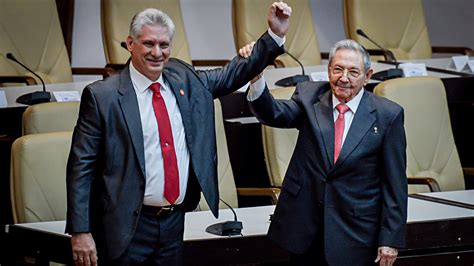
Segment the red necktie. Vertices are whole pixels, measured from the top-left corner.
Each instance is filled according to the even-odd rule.
[[[339,156],[342,146],[342,141],[344,132],[345,122],[344,117],[344,113],[349,110],[349,107],[343,103],[339,103],[336,107],[339,113],[337,118],[335,122],[335,135],[334,156],[334,163],[336,162]]]
[[[152,103],[156,119],[157,119],[159,135],[164,167],[164,195],[170,204],[174,204],[179,195],[179,177],[176,154],[174,147],[174,144],[171,126],[166,106],[164,101],[160,93],[160,83],[152,83],[149,88],[153,91]]]

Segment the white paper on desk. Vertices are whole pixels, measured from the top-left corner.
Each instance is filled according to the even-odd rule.
[[[469,57],[466,55],[462,56],[452,56],[448,67],[449,68],[455,69],[457,71],[462,71],[462,70],[468,62],[469,61]]]
[[[57,102],[80,101],[80,96],[78,91],[54,91],[56,92],[52,92]]]
[[[474,73],[474,60],[468,60],[468,61],[462,70],[462,71],[466,71],[469,72]]]
[[[311,80],[314,81],[329,81],[328,77],[328,73],[326,72],[313,72],[309,75],[311,75]]]
[[[8,105],[5,93],[5,91],[1,90],[0,91],[0,107],[7,107]]]
[[[427,72],[426,65],[422,63],[404,63],[399,65],[399,66],[403,71],[403,73],[404,77],[423,76],[428,76]]]

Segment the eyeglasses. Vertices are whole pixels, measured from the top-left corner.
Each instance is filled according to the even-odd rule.
[[[333,67],[329,67],[331,68],[331,72],[333,75],[342,76],[346,75],[348,79],[349,78],[352,79],[356,79],[360,77],[362,75],[362,71],[361,71],[357,69],[349,69],[343,68],[339,66],[335,66]]]

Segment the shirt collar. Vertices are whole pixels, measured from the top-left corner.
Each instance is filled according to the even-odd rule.
[[[149,79],[141,73],[134,67],[132,62],[130,61],[129,67],[130,75],[136,93],[143,93],[148,89],[151,84],[157,82],[161,84],[162,85],[164,85],[164,81],[162,73],[156,81],[153,81]],[[164,89],[166,87],[162,86],[160,86]]]
[[[346,103],[345,104],[349,107],[351,111],[355,114],[359,105],[365,90],[363,87],[356,96]],[[332,95],[333,111],[335,108],[340,102],[334,95],[332,92]]]

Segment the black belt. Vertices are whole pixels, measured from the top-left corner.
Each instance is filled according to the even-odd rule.
[[[174,212],[180,208],[180,205],[162,206],[158,206],[142,205],[142,207],[141,211],[148,214],[151,214],[158,218],[167,216]]]

